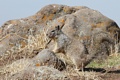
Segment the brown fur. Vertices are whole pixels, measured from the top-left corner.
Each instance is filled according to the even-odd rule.
[[[75,65],[76,69],[81,69],[85,67],[89,62],[88,57],[88,52],[85,46],[82,42],[79,41],[81,40],[76,40],[72,39],[72,40],[66,35],[62,32],[59,26],[56,27],[56,28],[46,35],[48,36],[48,37],[54,40],[55,40],[56,44],[55,47],[53,51],[57,53],[60,52],[64,53],[62,52],[64,52],[66,56],[70,58],[74,65]]]

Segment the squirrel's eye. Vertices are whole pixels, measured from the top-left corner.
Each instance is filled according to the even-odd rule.
[[[50,32],[55,32],[55,30],[54,30]]]

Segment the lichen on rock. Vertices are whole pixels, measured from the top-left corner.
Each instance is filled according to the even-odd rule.
[[[119,48],[120,33],[120,29],[116,22],[115,21],[110,19],[99,12],[90,8],[82,6],[70,6],[54,4],[52,4],[44,7],[39,11],[35,14],[26,18],[18,19],[14,20],[10,20],[4,23],[0,28],[0,68],[4,66],[10,65],[16,61],[19,60],[23,59],[23,60],[27,58],[28,59],[32,60],[31,64],[37,67],[41,67],[41,63],[47,61],[48,57],[50,60],[49,66],[54,60],[57,61],[61,61],[60,62],[56,62],[54,63],[60,66],[56,67],[58,68],[54,67],[59,70],[58,67],[60,67],[63,62],[66,64],[62,69],[71,64],[64,59],[66,58],[57,56],[57,54],[59,54],[63,55],[74,64],[72,64],[72,70],[74,65],[79,69],[87,67],[85,66],[94,59],[103,60],[113,52],[115,52],[120,51]],[[54,30],[55,30],[56,25],[60,27],[62,33],[62,37],[57,34],[58,36],[53,38],[53,36],[51,37],[47,36]],[[39,59],[43,59],[43,61],[37,63],[36,61],[38,56]],[[22,73],[22,76],[28,73],[24,73],[25,69],[24,69]],[[48,53],[44,52],[47,48],[48,52]],[[30,70],[29,68],[30,71],[34,72],[34,70]],[[50,54],[54,57],[49,56]],[[53,79],[58,79],[56,78],[50,78]],[[79,67],[76,65],[79,64]],[[55,49],[57,50],[59,51],[55,51]],[[20,72],[17,73],[20,74]],[[116,47],[117,44],[117,49]],[[39,70],[38,73],[40,72]]]

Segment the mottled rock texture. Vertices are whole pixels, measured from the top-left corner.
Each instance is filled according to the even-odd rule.
[[[23,58],[27,58],[32,59],[38,56],[42,57],[38,53],[42,50],[47,48],[48,49],[52,51],[52,55],[59,59],[60,57],[55,55],[59,53],[64,54],[64,56],[68,59],[79,69],[84,68],[88,63],[94,59],[98,59],[101,60],[105,58],[113,52],[120,51],[119,49],[120,29],[116,23],[114,21],[103,15],[99,12],[90,8],[82,6],[74,6],[72,7],[64,5],[52,4],[53,5],[48,5],[44,7],[34,15],[29,17],[20,19],[12,20],[5,22],[0,28],[0,66],[8,65],[15,61]],[[54,34],[55,29],[56,31],[56,26],[59,26],[60,30],[61,30],[59,34]],[[70,64],[63,59],[65,58],[62,58],[64,62],[68,64],[68,65]],[[45,56],[43,60],[45,59],[46,60],[47,55],[43,55]],[[27,73],[22,72],[22,76]],[[54,36],[47,36],[51,34]],[[117,48],[115,47],[117,44]],[[55,78],[50,77],[53,79]],[[54,59],[49,59],[52,60]]]
[[[34,64],[36,64],[37,67],[37,65],[40,66],[44,66],[42,65],[53,67],[61,71],[62,70],[66,68],[66,67],[63,61],[57,58],[57,57],[54,52],[51,51],[47,49],[42,50],[39,54],[38,52],[38,55],[36,56],[32,59]]]
[[[13,80],[69,80],[67,79],[66,79],[66,75],[58,70],[54,68],[45,66],[40,66],[42,67],[29,67],[24,70],[18,72],[12,75],[10,75],[6,77],[6,76],[0,79],[6,80],[4,79]]]

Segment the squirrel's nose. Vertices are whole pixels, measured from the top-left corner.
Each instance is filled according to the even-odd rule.
[[[46,35],[48,36],[48,32]]]

